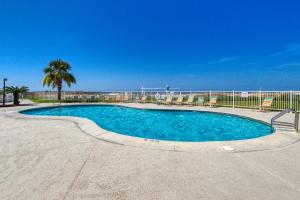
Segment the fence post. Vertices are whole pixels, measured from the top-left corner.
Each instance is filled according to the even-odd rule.
[[[295,113],[295,120],[294,125],[295,123],[295,129],[298,134],[299,130],[299,114],[296,110]]]
[[[291,89],[290,94],[290,109],[292,109],[293,105],[293,93]]]
[[[260,88],[259,95],[259,108],[261,111],[262,107],[262,92]]]
[[[232,107],[235,108],[235,92],[234,89],[232,93],[233,97],[233,103]]]

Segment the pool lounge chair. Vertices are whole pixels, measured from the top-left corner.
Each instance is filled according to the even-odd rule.
[[[180,95],[177,99],[175,103],[177,105],[182,105],[183,103],[183,98],[184,100],[183,96]]]
[[[130,100],[130,96],[127,94],[126,93],[123,99],[123,102],[129,102]]]
[[[158,98],[156,98],[156,102],[155,103],[159,105],[164,103],[165,101],[163,97],[161,96]]]
[[[204,97],[198,97],[197,102],[198,107],[199,105],[203,106],[204,104]]]
[[[190,105],[194,105],[194,101],[195,95],[189,95],[187,102],[186,102],[183,104]]]
[[[111,97],[107,95],[104,96],[104,101],[107,102],[109,102],[111,99]]]
[[[209,101],[209,106],[212,107],[216,107],[217,105],[217,97],[211,97]]]
[[[171,96],[167,96],[166,100],[162,102],[162,104],[167,105],[171,105],[173,101],[173,97]]]
[[[118,102],[122,101],[121,100],[121,95],[116,95],[115,101]]]
[[[138,100],[138,103],[146,103],[147,97],[148,96],[142,96],[141,99]]]
[[[266,97],[268,98],[264,98],[264,99],[261,106],[256,107],[260,109],[258,110],[264,111],[268,109],[271,109],[272,107],[273,102],[274,98],[272,97]]]

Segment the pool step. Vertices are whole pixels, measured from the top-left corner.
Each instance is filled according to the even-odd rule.
[[[294,127],[294,123],[287,122],[283,122],[277,121],[272,123],[274,124],[272,125],[286,126]]]
[[[299,133],[299,113],[293,109],[288,109],[281,111],[281,112],[274,116],[271,120],[271,125],[277,125],[289,127],[293,127],[297,133],[298,131]],[[287,122],[283,122],[277,121],[276,120],[280,118],[286,114],[288,113],[294,113],[295,115],[294,119],[294,123]]]

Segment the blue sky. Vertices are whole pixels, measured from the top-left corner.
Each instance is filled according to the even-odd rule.
[[[173,1],[138,1],[114,0],[106,1],[88,0],[90,1],[77,0],[69,1],[47,0],[43,1],[33,0],[20,1],[12,0],[0,0],[0,78],[7,77],[10,85],[27,85],[33,90],[46,90],[42,87],[43,69],[51,59],[61,58],[71,62],[78,84],[70,89],[95,91],[104,90],[116,90],[137,89],[143,85],[147,87],[158,87],[166,84],[186,90],[250,90],[259,88],[285,90],[300,89],[300,1],[265,1],[247,0]]]

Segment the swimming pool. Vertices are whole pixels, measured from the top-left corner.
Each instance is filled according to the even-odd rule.
[[[232,115],[208,112],[177,110],[154,110],[140,109],[111,105],[78,105],[74,106],[66,106],[42,108],[22,111],[21,113],[30,115],[53,116],[70,116],[87,118],[93,121],[102,128],[112,132],[124,135],[159,140],[192,142],[213,141],[222,141],[239,140],[255,138],[270,134],[274,131],[271,126],[265,123],[251,119]]]

